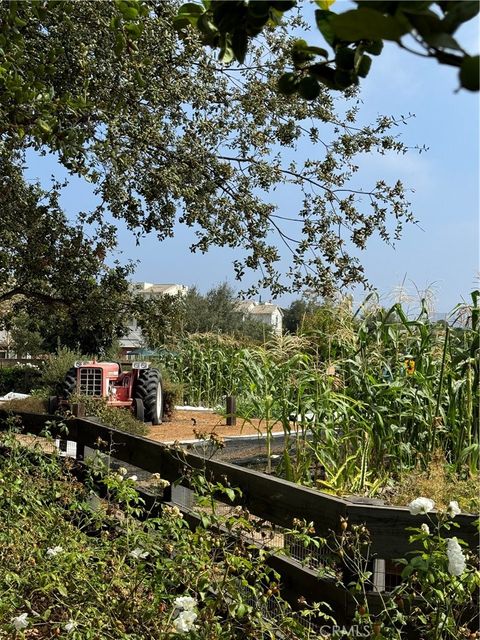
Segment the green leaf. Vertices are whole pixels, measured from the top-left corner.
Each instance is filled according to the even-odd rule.
[[[138,16],[138,8],[129,3],[125,2],[118,2],[117,7],[120,12],[125,20],[135,20]]]
[[[337,38],[349,42],[355,42],[361,40],[390,40],[397,41],[409,30],[392,17],[384,16],[376,10],[365,8],[351,10],[339,15],[334,15],[330,22],[331,27],[334,33]]]
[[[309,66],[309,71],[311,75],[314,75],[317,80],[326,86],[331,89],[336,89],[337,87],[335,80],[335,71],[330,67],[324,64],[317,64]]]
[[[322,9],[325,10],[329,10],[331,6],[335,3],[335,0],[315,0],[316,4]]]
[[[180,7],[177,13],[177,16],[187,17],[194,16],[199,16],[203,14],[205,10],[203,6],[195,3],[186,3]]]
[[[294,65],[298,68],[304,67],[306,62],[313,60],[317,54],[313,51],[310,50],[314,48],[309,47],[307,42],[302,39],[295,41],[292,46],[292,50],[291,54]]]
[[[248,11],[252,16],[259,17],[267,17],[269,13],[269,2],[262,0],[257,0],[254,2],[250,2],[248,5]]]
[[[452,33],[456,30],[459,25],[475,17],[479,13],[480,7],[478,0],[464,0],[460,2],[451,3],[452,8],[448,10],[442,22],[445,31]]]
[[[377,56],[381,54],[384,45],[382,40],[376,40],[368,42],[364,45],[365,51],[373,55]]]
[[[436,49],[451,49],[461,51],[463,50],[461,48],[453,37],[447,33],[437,33],[429,36],[424,37],[425,42],[431,46]]]
[[[205,12],[203,7],[194,3],[186,3],[180,7],[178,11],[176,16],[174,16],[173,22],[176,29],[180,29],[183,28],[189,24],[193,26],[196,26],[199,19]]]
[[[479,76],[480,72],[479,65],[479,55],[472,57],[466,56],[462,64],[459,75],[461,86],[466,89],[472,91],[479,91]]]
[[[368,74],[370,70],[371,66],[372,60],[369,56],[364,54],[361,59],[357,69],[357,72],[358,76],[365,78]],[[379,415],[380,420],[381,420],[381,416]]]
[[[345,89],[354,84],[358,82],[354,73],[347,70],[338,69],[335,73],[335,80],[337,88],[341,89]]]
[[[248,44],[248,36],[244,30],[235,30],[232,37],[232,49],[234,54],[237,61],[243,64],[247,52]]]
[[[303,98],[307,100],[314,100],[319,96],[320,92],[320,87],[316,78],[310,75],[303,78],[300,82],[298,86],[298,91]]]
[[[403,16],[417,32],[424,38],[437,33],[441,33],[444,29],[441,19],[437,15],[432,12],[428,12],[420,14],[410,13],[406,11]]]
[[[219,60],[224,63],[227,64],[231,63],[235,58],[235,56],[233,50],[230,45],[226,45],[226,46],[221,48],[219,56]]]
[[[289,10],[295,7],[297,3],[296,0],[278,0],[276,1],[270,2],[274,9],[284,12]]]
[[[51,127],[50,126],[45,120],[41,119],[37,119],[36,123],[39,128],[40,128],[42,132],[47,133],[51,133],[52,131]]]
[[[413,573],[414,569],[410,564],[403,569],[401,573],[401,577],[404,579],[407,578]]]
[[[382,1],[384,0],[358,0],[357,5],[362,8],[366,7],[374,9],[382,13],[386,13],[392,15],[396,10],[398,6],[398,2],[390,0]],[[410,1],[409,4],[413,4]]]
[[[197,27],[206,38],[207,44],[212,44],[212,39],[218,36],[219,32],[217,28],[207,13],[203,13],[198,19],[197,23]]]
[[[228,497],[232,503],[235,499],[235,493],[233,489],[229,488],[225,488],[225,492]]]
[[[201,522],[202,526],[206,529],[210,526],[211,522],[211,520],[209,516],[205,514],[202,514],[201,518]]]
[[[430,8],[432,4],[431,0],[422,1],[416,0],[413,2],[410,0],[405,1],[398,2],[398,9],[401,11],[411,13],[423,13],[430,12]],[[391,14],[389,15],[394,15],[395,11],[382,12]]]
[[[231,41],[230,36],[226,34],[222,34],[220,41],[220,52],[218,57],[220,61],[226,64],[232,62],[235,58],[235,56],[231,45]]]
[[[238,25],[244,21],[246,16],[246,9],[242,4],[218,1],[214,4],[213,13],[214,22],[222,33],[228,33],[236,29]]]
[[[294,94],[297,90],[298,84],[298,76],[294,73],[290,72],[282,75],[279,79],[277,85],[279,92],[285,95],[290,95]]]
[[[137,39],[141,36],[143,29],[142,25],[138,23],[129,23],[125,25],[125,29],[129,34],[132,39]]]
[[[339,69],[351,71],[354,67],[355,57],[355,51],[347,47],[342,47],[337,49],[335,59],[336,64]]]
[[[332,12],[323,10],[315,10],[315,17],[317,26],[327,43],[333,46],[335,41],[335,34],[331,23],[336,14]]]
[[[118,58],[121,55],[125,47],[126,42],[125,38],[122,33],[117,33],[115,38],[114,51]]]
[[[328,54],[327,50],[324,49],[319,47],[313,46],[308,46],[305,50],[309,53],[316,55],[319,55],[327,59],[328,58]]]

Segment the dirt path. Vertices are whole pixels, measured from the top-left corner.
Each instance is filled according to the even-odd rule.
[[[171,420],[155,426],[151,426],[147,437],[157,441],[168,442],[198,439],[202,433],[207,437],[212,433],[221,438],[226,436],[255,435],[265,432],[265,426],[259,419],[248,422],[238,418],[236,426],[227,426],[224,416],[208,411],[202,410],[176,410]],[[283,427],[279,424],[274,427],[274,432],[281,432]]]

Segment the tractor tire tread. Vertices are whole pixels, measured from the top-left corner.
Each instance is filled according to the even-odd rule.
[[[144,405],[144,418],[145,422],[157,423],[156,416],[156,410],[157,390],[158,386],[163,387],[160,372],[156,369],[146,369],[139,377],[135,388],[134,397],[142,400]],[[160,414],[160,423],[163,416]],[[163,414],[163,401],[161,414]]]
[[[71,395],[75,393],[76,389],[77,381],[77,369],[73,366],[67,373],[64,380],[62,387],[62,392],[61,394],[64,399],[68,399]]]

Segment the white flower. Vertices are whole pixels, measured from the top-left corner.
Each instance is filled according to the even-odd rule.
[[[421,526],[421,528],[422,532],[428,535],[430,534],[430,532],[428,524],[424,523]]]
[[[52,548],[48,548],[46,552],[46,555],[50,557],[53,557],[63,552],[63,547],[59,546],[56,546]]]
[[[135,559],[142,559],[146,558],[149,554],[149,552],[145,551],[144,552],[141,548],[137,547],[131,551],[129,555]]]
[[[66,633],[69,633],[74,630],[77,626],[77,624],[75,621],[71,620],[69,620],[69,622],[64,626],[64,630],[68,632]]]
[[[425,514],[429,512],[434,509],[435,503],[431,499],[423,497],[419,497],[410,502],[408,506],[411,514],[414,515]]]
[[[119,474],[115,474],[115,476],[114,476],[116,480],[120,482],[123,481],[124,478],[123,475]]]
[[[462,574],[466,567],[466,561],[461,548],[458,542],[456,537],[447,539],[447,554],[449,562],[448,566],[448,570],[451,575],[458,576]]]
[[[186,610],[192,610],[197,605],[197,601],[195,598],[188,596],[184,596],[182,597],[177,597],[174,602],[175,607],[179,609]]]
[[[191,610],[183,610],[173,622],[173,626],[178,633],[187,633],[195,627],[194,623],[197,617],[197,613]]]
[[[461,513],[461,509],[460,509],[457,501],[451,501],[448,506],[448,507],[447,511],[451,518],[453,518],[457,515]]]
[[[138,479],[139,478],[135,475],[133,475],[128,478],[128,479],[134,481],[132,482],[136,482]]]
[[[151,477],[152,480],[160,480],[161,476],[160,477],[160,473],[156,472],[152,474]]]
[[[119,474],[123,476],[127,475],[128,472],[126,468],[124,467],[119,467],[118,472]]]
[[[26,613],[22,613],[22,614],[16,617],[12,618],[11,622],[17,631],[19,631],[28,627],[29,623],[27,619],[28,618],[28,614]]]

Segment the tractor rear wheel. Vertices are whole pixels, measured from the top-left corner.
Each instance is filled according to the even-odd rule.
[[[64,399],[67,399],[73,394],[77,391],[77,370],[74,366],[67,372],[62,386],[62,390],[61,394]]]
[[[142,422],[146,421],[145,420],[145,411],[143,401],[139,398],[135,398],[134,401],[134,414],[137,419],[138,420]]]
[[[161,424],[163,416],[163,386],[161,377],[158,369],[149,369],[140,372],[134,391],[134,400],[139,399],[143,402],[144,408],[144,422],[150,422],[155,425]]]

